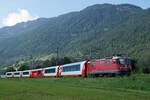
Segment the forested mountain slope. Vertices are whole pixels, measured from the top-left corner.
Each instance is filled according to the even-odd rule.
[[[127,4],[116,5],[108,4],[98,4],[86,8],[82,10],[77,12],[73,12],[56,17],[52,18],[41,18],[37,20],[24,23],[20,23],[14,26],[10,27],[5,27],[0,29],[0,65],[6,64],[13,63],[21,58],[30,56],[39,57],[57,53],[56,52],[57,47],[59,51],[59,56],[68,56],[75,57],[79,59],[90,59],[90,57],[94,58],[98,58],[106,56],[111,56],[119,53],[129,55],[136,58],[140,57],[143,52],[150,50],[150,9],[143,9],[139,7],[133,5]]]

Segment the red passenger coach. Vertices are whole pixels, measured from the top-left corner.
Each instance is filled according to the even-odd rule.
[[[94,61],[89,61],[87,65],[87,75],[92,76],[107,75],[121,75],[125,74],[129,75],[131,71],[131,69],[130,58],[126,57],[126,58],[119,56],[115,56],[111,58],[107,58]]]
[[[43,74],[44,68],[40,68],[42,69],[35,69],[31,70],[31,76],[29,77],[34,78],[43,77]]]

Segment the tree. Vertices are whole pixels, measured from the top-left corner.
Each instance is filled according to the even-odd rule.
[[[145,73],[150,73],[150,51],[146,52],[145,52],[139,60],[138,59],[137,65],[139,69],[140,69]]]
[[[62,58],[54,58],[54,56],[51,60],[47,60],[43,63],[43,67],[47,67],[56,66],[56,64],[59,65],[67,64],[72,62],[70,58],[66,57]]]
[[[45,67],[51,66],[51,64],[50,60],[46,60],[45,62],[44,60],[43,67]]]
[[[42,68],[42,66],[39,66],[39,65],[34,68],[37,69]]]
[[[65,57],[60,59],[60,64],[67,64],[72,62],[70,58],[69,57]]]
[[[29,66],[23,65],[19,67],[18,71],[30,70],[28,69],[30,69]]]
[[[6,72],[11,72],[16,71],[14,67],[7,67]]]

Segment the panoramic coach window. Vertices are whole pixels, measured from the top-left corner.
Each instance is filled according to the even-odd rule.
[[[29,72],[23,72],[23,75],[29,75]]]
[[[77,71],[80,71],[80,64],[76,65],[66,66],[63,67],[62,72]]]
[[[56,71],[56,69],[54,68],[52,69],[45,69],[45,73],[55,73]]]
[[[12,75],[12,73],[7,73],[7,75]]]
[[[20,75],[19,71],[18,73],[14,73],[14,75]]]

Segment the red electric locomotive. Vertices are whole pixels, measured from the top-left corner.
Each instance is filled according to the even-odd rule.
[[[125,57],[127,58],[119,56],[114,56],[111,58],[107,58],[93,61],[89,61],[87,65],[87,75],[90,76],[96,76],[103,75],[101,76],[106,75],[112,76],[117,75],[122,75],[126,74],[129,75],[131,71],[131,62],[129,57]]]

